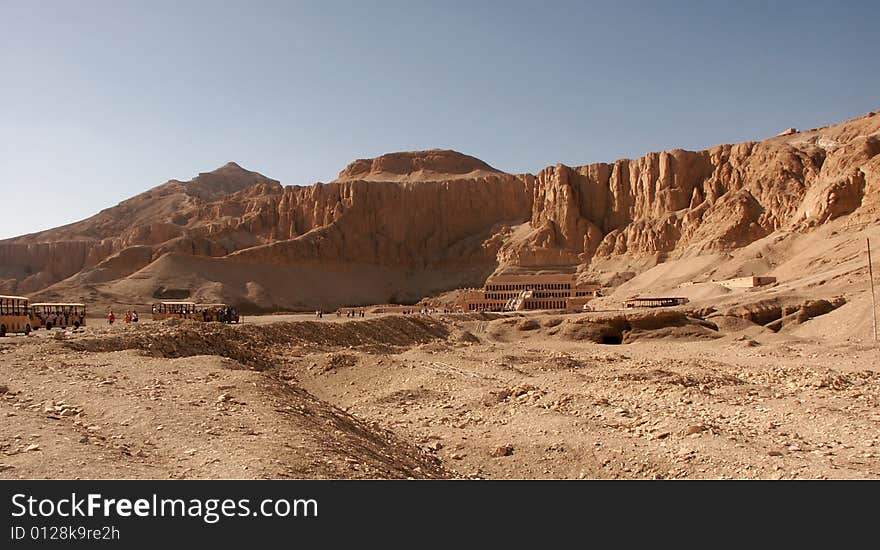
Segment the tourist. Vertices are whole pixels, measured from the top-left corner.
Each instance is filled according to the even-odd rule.
[[[133,323],[137,323],[138,321],[138,315],[136,311],[132,311],[131,314],[131,322]]]
[[[129,311],[127,311],[124,317],[124,321],[126,325],[129,325],[131,322],[132,317],[131,316],[131,312]]]
[[[112,325],[114,323],[115,319],[115,315],[113,314],[112,310],[110,310],[107,316],[108,322],[108,324]]]

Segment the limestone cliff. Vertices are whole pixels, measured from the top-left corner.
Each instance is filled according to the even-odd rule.
[[[878,220],[880,148],[880,116],[872,115],[831,127],[801,133],[787,132],[767,141],[718,146],[698,153],[680,150],[649,154],[636,160],[623,159],[611,164],[595,164],[573,168],[561,165],[545,169],[538,176],[529,236],[508,246],[521,249],[514,253],[506,251],[507,257],[523,257],[523,248],[539,257],[550,249],[562,251],[568,262],[589,262],[594,256],[674,254],[740,247],[780,229],[803,230],[845,215],[867,222]]]
[[[216,258],[205,265],[201,279],[186,283],[215,289],[217,297],[224,298],[224,265],[273,266],[325,266],[360,265],[394,273],[401,292],[410,297],[463,284],[478,284],[492,270],[510,268],[583,268],[600,258],[670,257],[742,247],[779,230],[803,232],[842,217],[854,224],[877,223],[880,213],[880,116],[870,115],[834,126],[803,132],[790,130],[766,141],[717,146],[703,151],[670,150],[638,158],[574,167],[555,165],[534,174],[508,175],[475,158],[452,151],[437,150],[391,154],[352,162],[333,182],[305,187],[288,186],[232,163],[187,182],[170,181],[81,222],[0,242],[0,292],[34,293],[52,286],[58,296],[106,289],[114,281],[137,280],[138,296],[165,292],[185,257]],[[258,294],[267,307],[291,307],[292,300],[271,303],[274,281],[239,280],[245,302]],[[392,291],[373,285],[368,299],[393,298]],[[467,274],[432,278],[429,273]],[[357,300],[356,290],[346,300]]]

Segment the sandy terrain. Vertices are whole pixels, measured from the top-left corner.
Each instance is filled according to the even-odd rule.
[[[321,322],[308,315],[250,317],[242,326],[170,322],[143,322],[138,327],[95,325],[77,332],[39,331],[29,337],[9,337],[0,342],[0,476],[7,478],[145,477],[154,478],[346,478],[381,477],[590,478],[874,478],[880,476],[880,351],[859,336],[832,340],[816,336],[864,306],[856,300],[832,312],[777,333],[753,324],[706,334],[700,325],[632,331],[623,346],[592,343],[587,328],[602,325],[602,314],[546,315],[371,316],[353,320],[326,315]]]

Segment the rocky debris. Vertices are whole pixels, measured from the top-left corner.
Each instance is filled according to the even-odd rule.
[[[422,448],[427,452],[435,453],[443,448],[443,444],[438,441],[432,441],[428,443]]]
[[[508,456],[512,455],[514,453],[514,449],[513,445],[509,444],[505,444],[496,447],[489,451],[489,455],[496,458]]]
[[[9,388],[7,385],[1,384],[0,385],[0,395],[5,394],[8,392],[9,392]]]
[[[696,435],[708,430],[708,426],[701,424],[694,424],[686,427],[684,431],[684,435],[688,436],[692,435]]]
[[[506,390],[491,390],[486,394],[482,397],[481,402],[484,406],[490,407],[498,404],[504,401],[511,394]]]
[[[197,355],[217,355],[238,361],[238,365],[230,364],[231,368],[269,369],[284,361],[293,345],[312,349],[357,348],[370,352],[374,346],[381,345],[386,351],[393,346],[403,346],[445,339],[450,336],[450,328],[448,324],[426,316],[391,316],[361,321],[343,323],[299,322],[284,322],[267,325],[251,325],[235,327],[218,323],[172,320],[132,328],[121,333],[112,332],[105,335],[76,337],[63,344],[77,351],[103,352],[139,349],[158,357],[176,358]],[[329,356],[330,370],[358,362],[355,355],[337,353]]]
[[[352,367],[358,364],[358,358],[356,355],[341,353],[334,353],[330,354],[327,354],[327,359],[322,368],[323,371],[335,371],[343,368]]]
[[[574,370],[582,368],[584,366],[584,362],[571,356],[569,354],[554,352],[550,356],[540,368],[551,371],[556,370]]]
[[[755,347],[760,346],[760,343],[746,336],[742,336],[735,339],[734,338],[734,342],[744,347]]]
[[[838,391],[847,389],[854,384],[853,379],[849,376],[834,371],[830,371],[824,374],[816,381],[811,384],[818,388],[825,388]]]
[[[541,328],[541,324],[532,319],[525,319],[520,321],[516,325],[516,329],[520,331],[530,331],[535,330]]]
[[[81,407],[76,406],[65,403],[63,401],[58,403],[52,402],[47,402],[42,410],[49,418],[59,419],[63,417],[77,417],[81,415],[83,411]]]
[[[792,127],[789,128],[779,133],[776,137],[788,136],[793,134],[798,133],[798,130]]]
[[[501,403],[530,404],[534,403],[546,394],[546,392],[534,386],[527,384],[520,384],[513,387],[490,391],[482,400],[483,404],[487,406],[493,406]]]
[[[466,330],[457,329],[452,332],[451,339],[452,340],[461,344],[476,344],[480,343],[480,339],[475,335],[471,332]]]

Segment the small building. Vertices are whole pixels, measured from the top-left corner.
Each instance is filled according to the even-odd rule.
[[[685,304],[689,302],[688,298],[682,297],[648,297],[631,298],[624,301],[623,305],[625,309],[642,308],[667,307],[671,307]]]
[[[575,274],[524,274],[522,275],[500,275],[489,279],[482,289],[470,289],[464,292],[460,305],[464,311],[512,311],[554,309],[572,311],[581,311],[584,305],[595,297],[600,295],[599,284],[589,283],[578,283]]]
[[[749,288],[767,285],[775,283],[777,279],[773,276],[750,276],[746,277],[742,277],[719,281],[715,282],[728,288]]]

